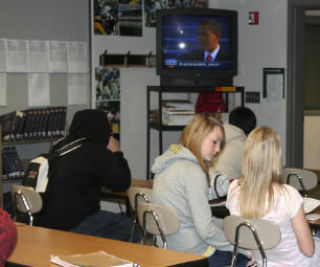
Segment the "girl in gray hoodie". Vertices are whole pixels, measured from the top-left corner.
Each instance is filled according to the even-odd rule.
[[[152,170],[155,175],[153,190],[153,202],[171,207],[175,210],[180,219],[180,228],[177,233],[168,237],[168,248],[176,250],[209,256],[209,266],[225,266],[231,264],[231,247],[224,235],[222,228],[222,221],[212,216],[208,201],[208,170],[214,158],[223,147],[225,141],[223,125],[211,113],[202,113],[195,116],[184,129],[180,138],[180,144],[171,145],[167,151],[162,155],[156,158]],[[245,256],[240,255],[237,266],[246,266],[248,260]]]

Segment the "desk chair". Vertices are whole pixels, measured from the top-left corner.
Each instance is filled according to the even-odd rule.
[[[12,185],[11,188],[11,193],[13,205],[14,213],[14,218],[16,221],[17,217],[17,213],[20,212],[27,214],[28,214],[29,220],[29,225],[33,225],[33,221],[34,219],[33,214],[37,213],[38,212],[42,209],[42,199],[39,193],[34,190],[34,188],[20,185]]]
[[[167,241],[166,236],[176,233],[179,229],[180,225],[180,221],[178,216],[175,211],[171,208],[159,204],[139,202],[138,205],[138,220],[143,231],[143,244],[145,244],[146,237],[148,233],[154,236],[160,236],[162,241],[162,248],[166,249],[167,245]],[[156,246],[155,238],[154,240],[154,246]]]
[[[317,175],[313,172],[309,170],[298,168],[283,167],[283,182],[291,185],[301,192],[301,193],[305,198],[307,195],[307,191],[312,189],[316,187],[318,183],[318,179]]]
[[[234,248],[233,252],[232,257],[231,267],[235,266],[237,254],[238,247],[248,249],[255,250],[259,249],[262,259],[262,266],[267,266],[267,259],[265,253],[265,249],[270,249],[274,247],[280,243],[281,237],[280,227],[272,222],[260,219],[247,219],[239,216],[231,215],[224,219],[224,232],[227,239],[231,244],[234,244]]]
[[[130,205],[133,212],[133,214],[134,220],[130,235],[129,242],[132,242],[133,240],[135,229],[138,222],[137,210],[138,206],[138,202],[142,201],[148,203],[152,201],[152,189],[141,187],[130,187],[128,191],[128,196]]]

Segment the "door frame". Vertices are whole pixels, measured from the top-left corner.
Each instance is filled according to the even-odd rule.
[[[304,36],[305,14],[306,9],[320,9],[320,2],[316,3],[312,0],[288,0],[288,39],[287,68],[287,78],[288,76],[287,85],[287,117],[286,154],[286,166],[289,166],[303,168],[303,143],[304,115],[303,111],[304,91]]]

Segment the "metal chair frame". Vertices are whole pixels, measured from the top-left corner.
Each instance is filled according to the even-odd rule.
[[[179,230],[180,225],[180,221],[178,216],[175,210],[169,207],[163,205],[157,204],[152,203],[140,202],[138,212],[139,223],[142,229],[143,235],[142,243],[146,245],[146,238],[148,233],[153,236],[153,245],[157,247],[156,237],[160,236],[162,243],[162,248],[165,249],[167,248],[167,236],[171,235],[175,233]]]
[[[154,210],[150,209],[149,209],[143,213],[143,244],[147,243],[146,242],[147,230],[147,215],[150,214],[151,214],[157,226],[163,243],[163,248],[166,249],[167,247],[167,243],[166,236],[163,231],[160,224],[158,215],[157,214]],[[155,247],[156,245],[156,240],[155,238],[153,239],[154,245]]]
[[[150,203],[151,201],[148,197],[144,192],[139,192],[137,193],[136,193],[134,201],[135,205],[134,210],[134,215],[133,226],[131,230],[130,235],[129,242],[133,242],[133,239],[136,226],[138,223],[137,209],[138,205],[138,199],[141,198],[147,203]]]
[[[243,222],[238,225],[236,229],[235,241],[234,248],[233,252],[232,257],[231,267],[237,266],[235,265],[236,261],[239,243],[240,229],[241,227],[245,227],[249,228],[253,235],[256,242],[258,248],[262,257],[262,266],[267,266],[267,260],[265,252],[263,248],[263,246],[253,225],[251,223],[247,222]]]
[[[316,174],[313,171],[301,168],[284,167],[283,170],[284,173],[283,182],[289,184],[293,186],[298,190],[299,190],[302,196],[307,197],[307,190],[310,190],[314,188],[318,185],[318,178]],[[292,183],[292,178],[296,178],[297,182]]]
[[[281,237],[281,233],[279,225],[273,223],[269,221],[261,219],[250,219],[235,215],[230,215],[224,219],[224,232],[227,239],[230,243],[234,245],[231,263],[231,267],[235,267],[238,250],[238,247],[251,250],[259,250],[262,259],[262,266],[267,266],[267,259],[265,250],[271,249],[280,243]]]
[[[297,178],[299,183],[301,187],[301,192],[304,197],[308,196],[307,195],[307,192],[304,185],[303,180],[303,178],[296,173],[291,173],[287,175],[286,183],[289,184],[290,184],[291,179],[292,177],[296,177]]]
[[[18,211],[23,213],[27,213],[29,218],[29,225],[32,226],[34,221],[34,217],[33,214],[38,212],[41,210],[42,206],[42,201],[41,197],[38,192],[34,191],[34,189],[30,187],[20,186],[15,186],[17,185],[14,186],[18,188],[13,190],[12,191],[12,195],[14,214],[14,220],[17,220],[17,215]],[[29,200],[28,194],[24,194],[23,189],[24,191],[24,187],[27,190],[31,190],[32,194],[34,194],[36,198],[35,199],[36,201],[40,201],[40,202],[34,205],[32,203],[30,198]]]

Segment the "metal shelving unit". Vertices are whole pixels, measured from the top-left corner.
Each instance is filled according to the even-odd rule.
[[[146,176],[148,180],[151,179],[150,166],[150,130],[153,129],[159,131],[159,156],[163,151],[163,131],[180,131],[186,126],[170,125],[162,125],[162,104],[163,100],[162,95],[164,93],[189,93],[212,92],[220,92],[226,94],[226,103],[228,103],[228,95],[231,93],[239,93],[241,96],[241,105],[244,106],[244,87],[222,87],[196,86],[192,87],[164,86],[147,86],[147,158],[146,162],[147,166],[147,174]],[[158,98],[158,115],[157,122],[151,122],[151,115],[150,102],[152,93],[157,94]]]

